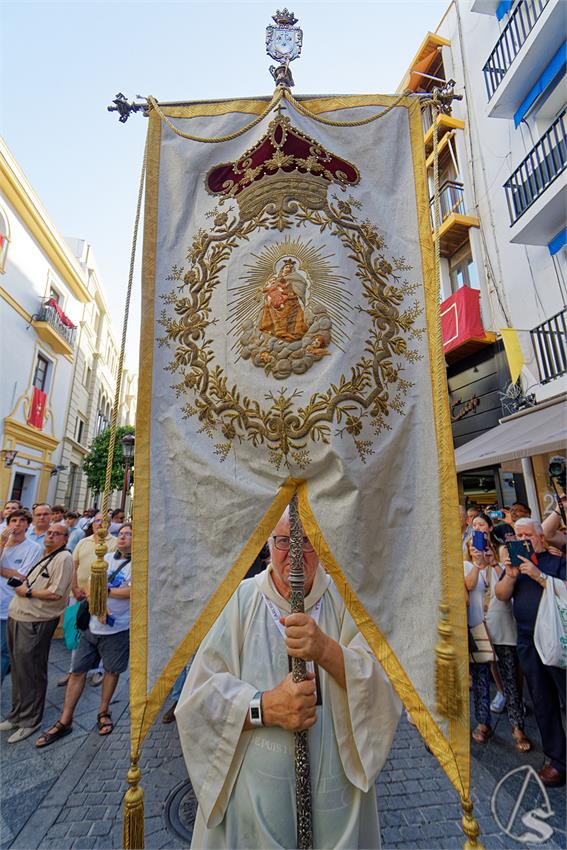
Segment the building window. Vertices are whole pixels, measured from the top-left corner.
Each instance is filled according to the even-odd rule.
[[[90,385],[92,376],[92,371],[91,367],[86,364],[85,367],[84,381],[83,382],[85,387],[88,389]]]
[[[33,381],[33,386],[42,391],[47,393],[47,379],[49,367],[49,361],[40,354],[38,354]]]
[[[79,443],[83,443],[83,440],[86,435],[85,432],[85,421],[79,414],[76,419],[74,439]]]
[[[473,289],[480,289],[479,284],[477,271],[471,255],[470,247],[467,245],[465,248],[454,255],[450,262],[450,271],[452,291],[455,292],[464,286],[467,286]]]
[[[0,208],[0,273],[4,273],[9,241],[9,230],[7,217]]]
[[[78,481],[78,477],[79,469],[77,465],[78,464],[70,463],[65,500],[65,504],[69,506],[72,509],[76,508],[76,493]]]

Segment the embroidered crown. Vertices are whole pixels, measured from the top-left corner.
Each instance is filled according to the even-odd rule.
[[[293,198],[300,199],[312,208],[321,208],[325,205],[329,184],[336,183],[342,188],[356,185],[360,178],[359,170],[347,161],[329,152],[320,144],[292,126],[288,116],[280,116],[270,123],[266,135],[237,161],[216,166],[207,173],[206,186],[209,193],[220,196],[224,199],[235,198],[239,205],[241,215],[246,218],[256,214],[268,203],[281,206]]]

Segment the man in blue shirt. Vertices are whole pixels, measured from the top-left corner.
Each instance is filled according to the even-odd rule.
[[[52,520],[52,513],[50,505],[45,503],[38,503],[33,507],[32,522],[27,532],[27,538],[43,546],[45,542],[45,536],[50,524]]]
[[[566,744],[561,715],[560,694],[565,694],[566,680],[566,671],[560,668],[543,665],[534,643],[534,630],[540,600],[548,577],[566,579],[566,558],[552,555],[546,551],[542,525],[529,517],[516,520],[515,527],[517,538],[530,541],[536,554],[537,564],[523,557],[521,567],[512,567],[509,561],[506,562],[506,570],[496,587],[496,597],[503,600],[513,599],[513,610],[517,625],[517,647],[520,663],[528,683],[544,751],[550,762],[538,773],[542,783],[549,787],[559,786],[565,784],[566,768]]]

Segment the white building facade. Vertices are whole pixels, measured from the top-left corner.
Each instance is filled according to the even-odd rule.
[[[565,3],[559,0],[453,0],[435,32],[427,34],[401,87],[424,93],[452,78],[462,99],[453,101],[452,115],[438,118],[441,207],[441,310],[453,426],[462,499],[484,503],[522,498],[541,514],[552,505],[546,466],[552,454],[565,454],[565,428],[559,425],[567,387],[567,258],[565,218],[567,207],[567,156]],[[525,361],[518,383],[512,381],[500,331],[515,328]],[[424,113],[424,141],[433,196],[431,113]],[[501,434],[493,429],[505,425],[508,450],[491,451],[488,444]],[[529,455],[519,446],[536,423],[540,435]]]
[[[55,498],[57,502],[81,510],[100,501],[100,497],[89,489],[86,477],[82,471],[83,461],[93,440],[111,424],[118,370],[119,351],[92,246],[80,239],[68,239],[86,281],[91,301],[83,306],[77,334],[76,353],[68,403],[67,424],[62,446],[61,458]],[[121,398],[118,420],[118,425],[135,425],[135,397],[132,393],[133,376],[124,368],[122,377]],[[110,507],[120,505],[120,493],[112,493]]]
[[[68,396],[73,372],[77,330],[83,306],[90,298],[82,272],[73,255],[50,221],[48,215],[8,148],[0,141],[0,232],[2,253],[0,275],[0,322],[2,327],[0,412],[2,456],[0,471],[0,499],[17,498],[27,507],[38,501],[52,502],[55,495],[62,440],[65,432]]]
[[[13,497],[29,508],[36,502],[61,503],[81,510],[93,503],[95,494],[89,492],[81,465],[93,438],[111,422],[118,368],[118,349],[91,246],[79,239],[63,240],[7,146],[0,139],[0,322],[1,332],[0,409],[1,445],[0,468],[0,502]],[[118,423],[134,425],[136,377],[124,370]],[[120,494],[113,494],[113,504],[120,504]]]

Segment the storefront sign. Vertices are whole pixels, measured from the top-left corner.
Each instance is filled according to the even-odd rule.
[[[451,406],[451,421],[454,422],[459,420],[466,416],[469,412],[474,412],[480,403],[480,399],[474,395],[473,398],[463,403],[461,398]]]

